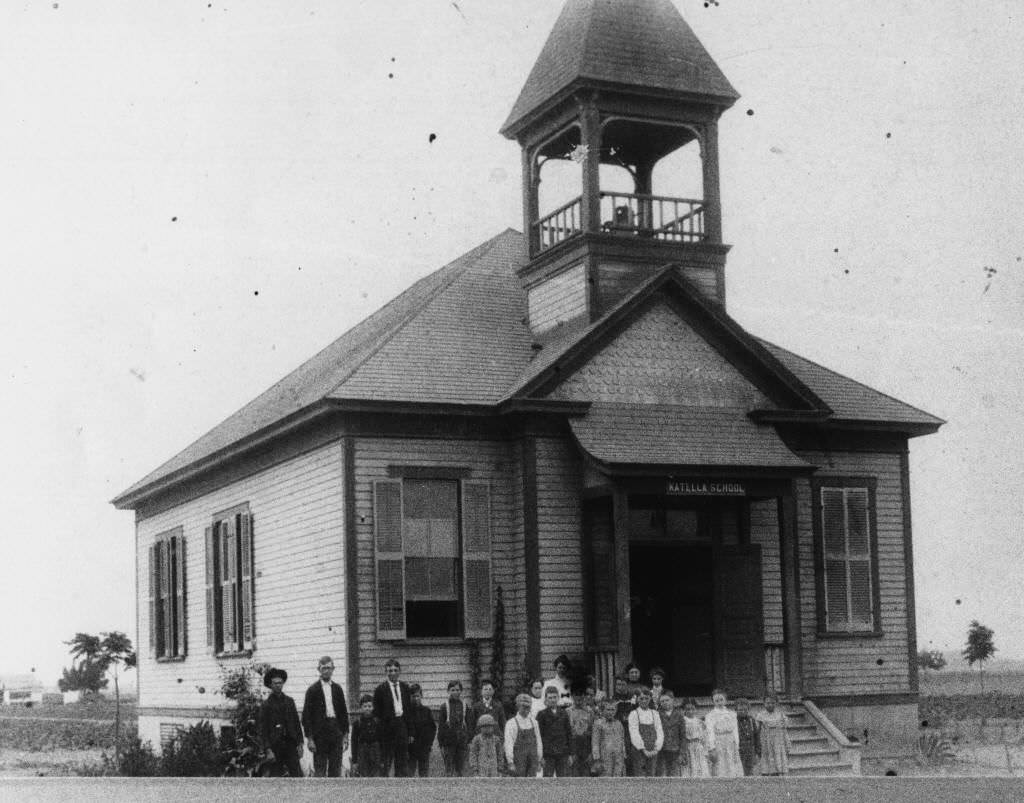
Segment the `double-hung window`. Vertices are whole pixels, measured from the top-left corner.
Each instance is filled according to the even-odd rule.
[[[186,576],[185,541],[182,528],[178,527],[157,535],[149,548],[148,570],[149,584],[149,644],[150,654],[157,659],[185,658],[187,647],[186,606]]]
[[[374,529],[377,578],[377,613],[378,635],[380,639],[431,638],[490,638],[492,626],[490,485],[446,476],[432,477],[421,471],[398,479],[381,480],[374,483]]]
[[[875,483],[872,478],[860,479],[822,479],[814,484],[814,521],[818,583],[819,632],[827,634],[874,634],[880,631],[877,555],[877,536],[875,530]]]
[[[254,594],[253,521],[247,503],[215,515],[211,526],[206,529],[206,588],[207,648],[217,654],[250,651],[254,648],[255,631],[254,614]]]

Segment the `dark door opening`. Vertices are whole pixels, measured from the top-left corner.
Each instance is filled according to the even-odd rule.
[[[714,577],[711,545],[654,545],[634,545],[630,547],[630,583],[632,644],[634,660],[645,673],[653,666],[662,666],[668,674],[666,685],[679,696],[709,696],[715,682],[714,601]]]

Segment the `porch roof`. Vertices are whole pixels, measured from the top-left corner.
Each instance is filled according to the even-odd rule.
[[[686,407],[673,405],[594,402],[584,417],[570,419],[570,427],[581,448],[603,464],[635,464],[675,466],[795,469],[809,469],[810,465],[787,448],[772,426],[756,424],[743,409],[724,407]]]

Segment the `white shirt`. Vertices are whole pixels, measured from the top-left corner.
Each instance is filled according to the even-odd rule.
[[[333,704],[332,685],[331,681],[325,681],[321,680],[321,686],[325,701],[326,718],[336,718],[336,713]]]
[[[398,682],[389,682],[389,687],[390,685],[394,704],[395,716],[400,718],[403,714],[403,710],[400,687]]]
[[[517,714],[506,722],[504,736],[505,755],[510,769],[514,764],[514,748],[518,735],[518,730],[535,730],[535,722],[533,716],[523,717]],[[535,732],[538,758],[543,765],[543,750],[539,728]]]
[[[664,741],[664,735],[660,715],[652,709],[637,708],[630,712],[627,720],[630,740],[634,748],[641,751],[645,749],[645,744],[639,729],[640,724],[654,725],[656,734],[654,750],[661,751]]]

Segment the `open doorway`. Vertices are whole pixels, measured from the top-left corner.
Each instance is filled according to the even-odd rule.
[[[631,628],[634,659],[645,672],[655,665],[663,666],[669,676],[665,684],[680,696],[709,696],[715,681],[714,604],[714,581],[711,544],[634,544],[630,549]]]

